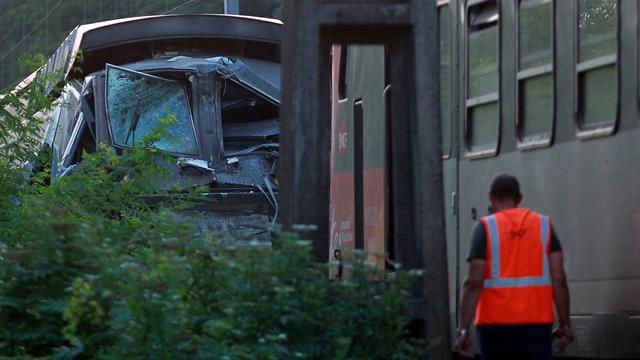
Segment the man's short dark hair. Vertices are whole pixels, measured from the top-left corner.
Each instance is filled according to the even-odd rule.
[[[519,182],[515,176],[509,174],[503,173],[495,176],[492,181],[490,187],[490,194],[499,200],[515,200],[521,195],[520,192]]]

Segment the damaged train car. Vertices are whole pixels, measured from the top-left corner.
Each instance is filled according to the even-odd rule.
[[[94,152],[98,143],[106,143],[118,152],[134,146],[159,125],[161,119],[171,116],[174,120],[168,131],[170,138],[157,141],[152,145],[176,158],[175,177],[167,181],[181,186],[206,185],[210,188],[209,199],[190,214],[196,214],[198,227],[227,241],[257,240],[267,244],[270,240],[270,227],[277,217],[280,81],[280,48],[281,22],[269,19],[224,15],[177,15],[129,18],[79,26],[71,33],[45,65],[25,81],[32,81],[44,74],[64,74],[66,84],[43,132],[43,143],[52,149],[52,178],[68,175],[82,160],[83,152]],[[46,85],[47,91],[52,91],[55,84]]]

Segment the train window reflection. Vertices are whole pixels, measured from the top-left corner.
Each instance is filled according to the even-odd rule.
[[[497,102],[493,102],[471,108],[468,115],[469,119],[468,125],[468,129],[469,136],[468,140],[470,148],[478,152],[496,149],[499,129],[498,118],[498,106]]]
[[[107,65],[107,105],[110,130],[115,145],[125,147],[140,145],[143,139],[162,126],[162,119],[169,119],[174,118],[173,124],[168,127],[162,138],[153,142],[153,146],[161,150],[182,154],[195,155],[197,151],[192,119],[185,87],[178,82],[149,75],[114,66]]]
[[[525,148],[550,144],[554,118],[553,47],[553,2],[549,0],[521,0],[519,4],[518,19],[518,53],[517,100],[518,118],[517,122],[518,140],[519,146]]]
[[[472,98],[484,95],[488,93],[496,93],[498,90],[498,29],[496,25],[491,27],[473,32],[469,36],[469,91],[468,96]]]
[[[553,77],[550,73],[525,80],[520,83],[519,94],[520,99],[519,110],[520,121],[519,124],[520,140],[524,143],[544,142],[549,143],[553,125],[554,110],[553,97]]]
[[[442,131],[442,152],[445,157],[450,156],[451,130],[451,76],[451,44],[450,21],[450,10],[449,5],[440,6],[438,15],[439,21],[440,53],[440,89],[441,109]]]
[[[520,69],[526,69],[548,64],[552,62],[552,30],[553,12],[551,0],[521,0],[519,8],[519,26],[518,30],[519,38],[519,63]]]
[[[615,94],[617,84],[615,66],[608,66],[586,72],[582,74],[579,79],[581,111],[584,115],[582,119],[584,125],[598,124],[604,120],[610,120],[615,116],[616,106],[616,98],[609,94]]]
[[[617,41],[616,42],[617,24],[617,0],[580,0],[579,4],[580,8],[579,20],[578,24],[579,28],[579,46],[580,50],[579,57],[581,62],[616,53]]]
[[[617,48],[618,0],[579,0],[577,25],[578,29],[578,47],[577,82],[578,120],[581,132],[606,128],[612,131],[616,120],[617,100]]]
[[[465,123],[466,147],[469,156],[491,155],[496,153],[499,135],[499,23],[499,13],[496,1],[486,1],[468,8],[467,48],[466,115]]]

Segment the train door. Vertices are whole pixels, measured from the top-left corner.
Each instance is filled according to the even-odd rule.
[[[449,275],[449,305],[452,329],[456,328],[457,311],[460,295],[460,274],[459,270],[461,260],[459,250],[458,226],[459,222],[458,201],[458,150],[456,112],[456,91],[455,70],[457,66],[457,57],[454,52],[456,40],[455,33],[455,4],[445,1],[438,1],[438,8],[440,59],[440,91],[441,113],[444,199],[445,207],[444,211],[446,231]]]
[[[329,252],[331,259],[341,261],[344,256],[355,249],[361,249],[370,254],[368,260],[380,269],[384,268],[387,233],[387,165],[385,94],[385,51],[383,45],[335,45],[332,49],[332,123],[330,210],[330,230],[331,236]],[[339,277],[348,272],[339,266],[332,275]]]

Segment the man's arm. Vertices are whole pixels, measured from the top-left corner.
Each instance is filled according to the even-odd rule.
[[[565,272],[563,266],[563,258],[562,251],[551,252],[549,256],[549,267],[553,288],[553,297],[559,319],[560,326],[570,326],[570,321],[569,317],[570,311],[570,296]]]
[[[467,329],[470,327],[480,295],[484,287],[484,282],[485,260],[479,259],[475,259],[470,261],[469,260],[468,273],[463,285],[463,289],[460,307],[459,325],[461,329]]]
[[[469,261],[468,273],[463,285],[463,289],[460,307],[459,324],[460,329],[468,331],[474,315],[476,306],[479,300],[482,291],[484,287],[484,282],[485,260],[481,259],[474,259]],[[459,336],[456,342],[457,350],[464,356],[473,356],[471,349],[471,343],[468,334],[463,336]]]
[[[562,251],[555,251],[549,254],[549,268],[552,281],[554,301],[559,320],[559,327],[554,330],[554,336],[560,339],[559,348],[561,352],[566,346],[572,342],[574,338],[570,325],[570,296],[565,272],[563,266],[563,258]]]

